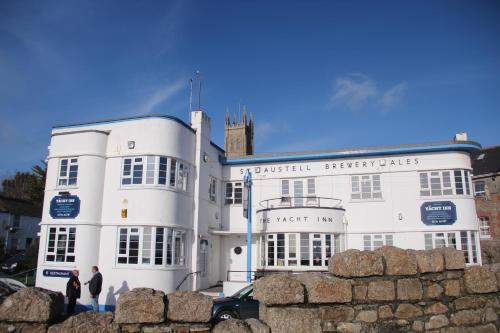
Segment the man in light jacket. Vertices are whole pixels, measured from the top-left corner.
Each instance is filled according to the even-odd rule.
[[[99,271],[97,266],[92,266],[92,271],[93,275],[91,279],[84,284],[89,284],[89,289],[91,296],[91,302],[92,310],[98,312],[99,310],[99,306],[98,299],[102,289],[102,279],[103,281],[102,275]]]

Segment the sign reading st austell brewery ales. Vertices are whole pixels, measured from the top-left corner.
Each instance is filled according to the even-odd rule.
[[[455,204],[450,201],[436,201],[432,202],[424,202],[421,207],[421,219],[424,224],[429,225],[450,225],[454,224],[457,218],[456,209]]]
[[[57,219],[72,219],[78,216],[80,211],[80,200],[78,196],[74,195],[63,195],[61,196],[56,196],[51,200],[50,207],[50,214],[52,218]]]

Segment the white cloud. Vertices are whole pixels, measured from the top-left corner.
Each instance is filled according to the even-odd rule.
[[[256,137],[263,141],[273,132],[274,128],[273,124],[270,122],[265,121],[263,122],[258,122],[255,128],[255,133]]]
[[[175,97],[182,89],[187,88],[187,84],[186,80],[180,79],[179,80],[166,84],[159,88],[155,90],[152,94],[145,98],[141,104],[138,108],[138,114],[145,114],[152,113],[156,107],[169,101]]]
[[[368,106],[373,106],[381,111],[386,111],[398,105],[405,96],[409,85],[404,81],[386,90],[379,88],[376,81],[361,73],[355,73],[344,77],[340,77],[336,79],[333,93],[331,100],[333,106],[343,105],[348,107],[352,111],[358,111]]]
[[[398,105],[405,96],[408,88],[408,84],[405,82],[403,82],[398,84],[386,91],[383,95],[381,99],[382,107],[383,105],[384,109],[388,109]]]
[[[368,100],[378,94],[376,83],[364,75],[360,74],[352,74],[348,76],[336,79],[334,93],[331,100],[335,103],[340,103],[345,104],[350,107],[351,110],[358,110],[367,103]]]

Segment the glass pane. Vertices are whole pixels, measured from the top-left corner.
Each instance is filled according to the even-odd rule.
[[[171,159],[170,171],[170,175],[169,184],[171,186],[175,186],[176,182],[176,174],[177,162],[175,159]]]
[[[166,183],[167,173],[167,158],[165,157],[160,157],[159,160],[159,169],[158,180],[158,184],[163,185],[167,184]]]
[[[309,252],[309,234],[305,233],[301,233],[300,235],[301,257],[301,266],[308,266],[310,265]]]
[[[296,180],[293,182],[294,186],[294,196],[293,203],[294,201],[294,206],[299,207],[303,206],[303,184],[302,180]]]
[[[278,234],[277,235],[277,266],[284,266],[285,264],[284,260],[285,258],[285,235],[282,233]]]
[[[460,170],[455,170],[454,172],[456,195],[460,195],[464,194],[463,184],[462,179],[462,173]]]

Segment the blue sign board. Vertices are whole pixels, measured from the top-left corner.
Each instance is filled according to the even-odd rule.
[[[43,272],[43,276],[48,277],[55,277],[68,278],[70,277],[72,272],[69,270],[60,270],[44,269]]]
[[[451,225],[455,223],[457,218],[456,207],[454,203],[450,201],[436,201],[432,202],[424,202],[421,206],[421,219],[424,224],[429,225]]]
[[[79,215],[80,209],[80,200],[78,196],[74,195],[64,195],[60,196],[56,196],[51,200],[50,207],[50,216],[55,219],[73,219]]]

